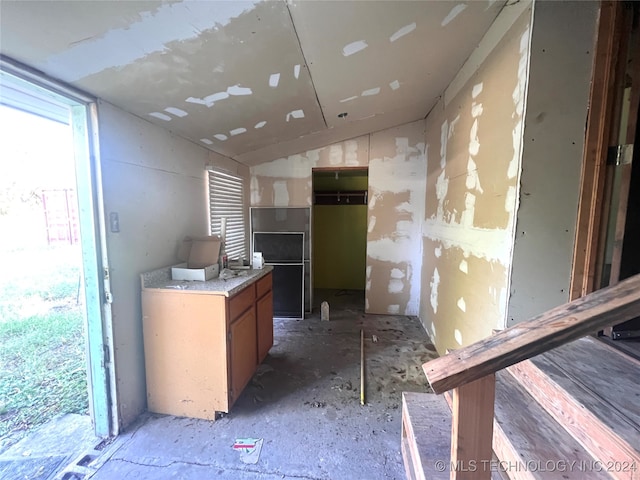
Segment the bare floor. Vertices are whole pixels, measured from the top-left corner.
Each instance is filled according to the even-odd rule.
[[[267,358],[230,412],[215,422],[147,413],[110,445],[102,454],[86,464],[87,477],[98,480],[131,478],[140,479],[292,479],[363,479],[405,479],[400,450],[401,391],[428,391],[421,364],[438,355],[416,317],[365,315],[363,311],[364,298],[360,292],[316,292],[316,304],[326,299],[330,305],[330,321],[320,321],[319,308],[305,320],[275,319],[275,344]],[[259,456],[254,453],[253,462],[232,446],[241,438],[262,439]],[[360,329],[365,331],[365,406],[360,405]]]

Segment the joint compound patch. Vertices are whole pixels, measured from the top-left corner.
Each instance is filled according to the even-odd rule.
[[[457,302],[457,306],[461,311],[466,313],[466,303],[463,297],[459,298]]]
[[[401,293],[404,289],[404,282],[400,279],[394,279],[392,278],[389,283],[388,288],[388,293],[392,294]]]
[[[435,268],[430,284],[431,291],[430,294],[430,303],[432,307],[434,314],[437,313],[438,305],[438,291],[440,280],[439,272],[437,268]]]
[[[468,274],[468,263],[467,261],[463,259],[460,263],[459,266],[459,270],[464,273],[467,274]]]
[[[274,206],[289,206],[289,194],[286,180],[285,182],[284,180],[281,181],[273,181],[274,201]]]
[[[393,315],[401,313],[400,312],[400,306],[397,304],[392,304],[388,306],[387,311],[388,313]]]
[[[467,8],[467,4],[459,4],[455,6],[454,6],[445,18],[441,21],[441,26],[444,27],[450,23],[463,11]]]
[[[343,149],[342,144],[335,144],[330,146],[329,155],[329,163],[333,166],[339,165],[343,163]]]
[[[407,35],[415,30],[417,26],[415,22],[411,23],[411,24],[404,26],[394,33],[390,38],[390,42],[394,42],[406,35]]]
[[[405,273],[401,270],[397,268],[393,268],[391,271],[391,278],[397,279],[401,279],[405,277]]]
[[[367,48],[368,44],[363,40],[359,40],[346,45],[343,47],[342,54],[346,57],[352,55],[361,51]]]

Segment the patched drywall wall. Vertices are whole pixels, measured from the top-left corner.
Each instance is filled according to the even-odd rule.
[[[251,167],[250,171],[251,177],[251,206],[304,207],[312,205],[312,168],[367,167],[369,159],[369,135],[360,137],[298,154],[273,160]]]
[[[424,215],[424,196],[426,169],[424,138],[424,121],[419,121],[284,158],[280,158],[251,167],[251,206],[310,206],[312,202],[312,168],[368,167],[369,183],[369,203],[367,225],[366,297],[366,309],[368,313],[418,315],[420,299],[421,244],[420,237],[422,219]]]
[[[213,164],[240,174],[244,169],[221,157],[212,158],[207,150],[127,113],[105,102],[100,102],[98,108],[100,149],[104,195],[104,206],[107,219],[110,213],[118,213],[120,232],[111,232],[107,225],[107,244],[111,274],[114,349],[115,353],[116,397],[121,428],[127,425],[146,409],[146,389],[140,296],[140,273],[175,263],[178,244],[186,234],[204,235],[208,231],[206,166]]]
[[[415,315],[419,312],[420,295],[421,249],[420,233],[424,209],[426,166],[424,135],[425,122],[420,121],[372,134],[369,168],[369,211],[367,233],[366,295],[365,308],[368,313]]]
[[[596,30],[599,8],[599,2],[569,2],[536,2],[534,10],[530,71],[523,148],[520,202],[513,258],[511,287],[508,314],[508,325],[528,319],[553,307],[569,301],[569,293],[583,154]]]
[[[505,327],[515,219],[518,203],[518,190],[529,55],[531,2],[521,2],[505,7],[476,50],[426,120],[427,183],[426,188],[425,217],[422,231],[423,257],[420,317],[440,353],[472,343],[491,334],[492,329]]]

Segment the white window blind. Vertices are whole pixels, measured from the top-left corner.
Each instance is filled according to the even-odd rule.
[[[225,172],[209,170],[210,230],[212,235],[220,235],[221,218],[226,218],[226,237],[225,248],[229,259],[236,259],[245,257],[246,248],[244,201],[244,183],[242,178]]]

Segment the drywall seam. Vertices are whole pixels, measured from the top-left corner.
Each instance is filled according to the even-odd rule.
[[[186,175],[183,173],[169,170],[161,168],[152,167],[148,165],[143,165],[118,159],[111,158],[107,160],[111,163],[116,163],[124,165],[127,165],[143,169],[151,170],[155,171],[169,174],[173,175],[177,175],[181,177],[188,177],[200,180],[201,176]]]
[[[475,227],[471,227],[456,223],[446,223],[434,218],[424,220],[423,227],[423,236],[433,241],[442,243],[446,249],[453,248],[460,248],[466,257],[472,256],[490,261],[496,261],[505,266],[509,264],[511,257],[511,246],[510,241],[505,234],[505,230],[499,229],[487,229]]]
[[[500,42],[504,36],[518,19],[532,4],[533,0],[522,0],[514,4],[505,5],[496,18],[493,24],[452,81],[443,94],[444,106],[446,108],[451,100],[454,99]]]

